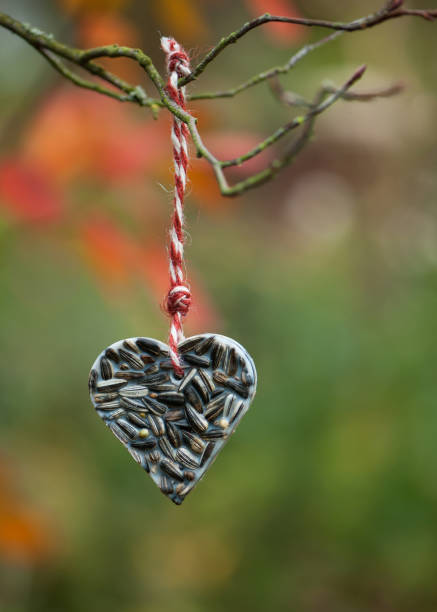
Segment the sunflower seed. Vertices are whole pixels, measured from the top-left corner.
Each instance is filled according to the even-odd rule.
[[[200,376],[205,384],[209,389],[212,393],[214,391],[216,387],[212,378],[208,371],[205,369],[200,369],[199,372]]]
[[[207,402],[209,398],[208,390],[205,384],[201,378],[199,377],[201,376],[195,376],[193,379],[192,383],[193,385],[199,393],[201,398],[204,402]]]
[[[183,498],[190,492],[194,485],[192,484],[194,483],[190,483],[181,490],[179,491],[178,495],[182,498]],[[176,503],[178,503],[177,501]]]
[[[166,423],[167,436],[170,442],[174,448],[178,448],[181,444],[181,436],[178,428],[170,422]]]
[[[194,472],[192,471],[185,471],[185,478],[189,481],[193,481],[195,478],[196,477]]]
[[[229,353],[229,359],[227,367],[225,371],[230,376],[235,376],[238,370],[238,361],[236,352],[235,348],[232,347]]]
[[[145,398],[141,398],[144,404],[149,410],[149,411],[158,416],[162,415],[166,412],[167,408],[167,406],[149,397]]]
[[[129,366],[126,364],[124,363],[120,365],[120,370],[125,371],[129,369]]]
[[[202,439],[197,436],[194,434],[188,431],[184,431],[183,436],[186,440],[188,444],[193,451],[198,454],[202,453],[205,447],[205,444]]]
[[[211,360],[207,357],[197,355],[188,353],[184,355],[184,360],[188,363],[195,366],[202,367],[209,367],[211,363]]]
[[[118,399],[113,401],[107,402],[99,404],[95,409],[105,411],[109,410],[113,410],[120,407],[120,403]]]
[[[174,451],[166,437],[162,437],[158,440],[158,444],[162,452],[170,459],[174,459]]]
[[[138,348],[134,342],[132,340],[128,339],[123,342],[123,346],[128,350],[133,352],[139,354],[139,352]]]
[[[127,416],[130,421],[140,427],[143,428],[148,426],[148,421],[147,421],[143,418],[137,415],[136,413],[132,412],[128,412]]]
[[[197,393],[193,388],[189,387],[184,390],[184,394],[186,399],[189,403],[193,405],[197,412],[202,413],[203,411],[203,406],[202,402]]]
[[[97,403],[102,403],[112,401],[118,398],[119,397],[119,393],[115,392],[111,393],[103,394],[98,394],[94,395],[94,401]]]
[[[105,357],[103,357],[100,362],[100,365],[101,375],[104,380],[108,380],[112,378],[113,376],[113,371],[112,366],[109,360]]]
[[[178,388],[179,392],[183,391],[189,384],[197,373],[197,369],[196,368],[192,368],[189,372],[190,373],[186,374]]]
[[[111,347],[107,349],[106,348],[105,354],[106,358],[110,359],[116,363],[120,362],[119,361],[119,356],[116,350]]]
[[[213,373],[213,377],[214,381],[221,385],[226,385],[228,381],[229,377],[227,375],[220,371],[216,371]]]
[[[179,344],[178,349],[179,353],[185,353],[195,348],[202,340],[201,338],[197,337],[193,338],[191,338]]]
[[[242,400],[238,400],[234,396],[233,402],[229,405],[227,414],[225,414],[226,418],[228,418],[229,422],[232,423],[236,416],[244,406],[244,401]]]
[[[226,398],[224,405],[223,411],[223,415],[226,419],[229,415],[230,411],[234,398],[234,395],[231,393],[229,393]]]
[[[155,359],[155,358],[149,355],[146,355],[144,354],[140,356],[140,358],[144,364],[145,365],[149,364],[154,363]]]
[[[178,421],[184,418],[185,414],[184,410],[182,409],[179,409],[175,410],[168,410],[165,415],[166,422],[167,421],[171,422],[175,421]]]
[[[240,417],[240,415],[244,407],[244,403],[243,399],[238,401],[234,401],[233,406],[233,411],[232,409],[233,414],[229,418],[231,424]]]
[[[249,397],[249,392],[248,388],[235,379],[228,379],[226,383],[228,387],[232,389],[242,397],[246,399],[247,398]]]
[[[219,367],[222,359],[225,348],[221,342],[215,341],[213,347],[212,352],[213,368],[216,369]]]
[[[213,428],[201,434],[203,439],[208,440],[216,440],[225,438],[227,435],[225,431],[224,431],[220,428]]]
[[[159,437],[165,434],[165,426],[164,422],[160,417],[153,414],[149,414],[147,418],[148,422],[149,422],[150,428],[155,436]]]
[[[160,371],[160,366],[159,364],[155,364],[155,365],[148,367],[145,371],[145,375],[150,377],[156,374]]]
[[[170,476],[178,480],[183,480],[183,471],[179,467],[174,461],[170,461],[167,459],[163,459],[160,463],[160,468]]]
[[[222,392],[221,394],[212,400],[206,405],[205,412],[205,417],[209,420],[214,419],[223,409],[226,399],[228,395],[226,392]]]
[[[138,338],[137,340],[136,338],[136,343],[139,349],[142,351],[150,353],[154,355],[159,355],[160,353],[160,347],[158,343],[152,340],[145,338]]]
[[[142,412],[144,411],[144,405],[141,403],[137,402],[132,399],[124,397],[120,397],[120,402],[121,406],[128,410],[132,410]]]
[[[169,478],[165,477],[167,476],[161,476],[159,486],[162,492],[167,495],[173,493],[173,485]]]
[[[127,433],[130,438],[135,438],[137,435],[137,429],[130,423],[124,419],[117,419],[117,424]]]
[[[97,390],[101,392],[106,392],[115,391],[126,385],[128,381],[124,379],[113,379],[102,381],[97,385]]]
[[[124,379],[125,379],[125,381],[136,379],[141,379],[145,376],[143,372],[131,372],[121,371],[123,372],[119,372],[115,373],[115,378]]]
[[[227,346],[226,348],[225,346],[224,353],[222,360],[222,368],[226,373],[227,371],[229,366],[230,352]]]
[[[137,369],[142,369],[144,368],[144,364],[142,360],[136,355],[135,355],[130,352],[123,349],[119,349],[119,354],[121,359],[127,362],[132,368]]]
[[[125,410],[123,408],[119,408],[115,410],[115,411],[105,415],[105,418],[113,420],[114,419],[116,419],[125,414]]]
[[[185,400],[184,395],[175,391],[168,391],[170,392],[165,392],[158,394],[158,400],[167,404],[180,405],[184,404]]]
[[[108,425],[112,432],[117,438],[120,442],[126,445],[127,445],[129,439],[125,432],[115,423],[109,423],[109,425]]]
[[[196,346],[196,347],[195,351],[197,355],[202,355],[206,353],[211,347],[214,341],[215,337],[213,336],[209,336],[202,340],[200,344]]]
[[[203,454],[201,461],[201,467],[203,467],[211,456],[213,452],[215,445],[215,443],[211,441],[207,445]]]
[[[150,452],[148,456],[149,459],[151,463],[158,463],[158,462],[160,459],[160,454],[158,450],[153,450],[155,451]]]
[[[216,417],[218,417],[223,410],[223,403],[219,403],[212,406],[214,407],[207,409],[209,410],[205,412],[205,416],[209,421],[213,421]]]
[[[158,384],[165,383],[169,381],[170,381],[170,377],[168,374],[162,373],[158,373],[160,374],[147,375],[145,376],[144,381],[147,385],[154,384]]]
[[[185,466],[189,468],[197,468],[199,465],[197,458],[184,448],[180,448],[176,451],[176,455],[175,457],[176,461],[180,462]]]
[[[120,390],[120,396],[130,398],[136,398],[143,397],[148,395],[149,391],[147,387],[143,385],[130,385]]]
[[[174,369],[173,362],[172,364],[171,360],[163,360],[160,364],[160,368],[163,369],[167,369],[172,370]]]
[[[127,449],[128,451],[136,462],[141,465],[143,460],[143,457],[141,453],[137,450],[128,446]]]
[[[96,370],[92,369],[90,372],[88,383],[88,385],[90,393],[94,391],[95,391],[96,385],[96,383],[98,375]]]
[[[205,417],[197,412],[189,403],[185,407],[186,416],[188,421],[193,428],[197,431],[201,432],[205,432],[207,429],[209,424]]]
[[[172,391],[176,390],[174,384],[168,383],[170,384],[149,384],[148,386],[149,390],[156,392],[161,392]]]
[[[131,446],[138,447],[142,448],[146,450],[150,450],[156,447],[156,442],[157,441],[152,438],[138,438],[136,439],[131,441],[130,444]],[[158,455],[158,459],[156,460],[159,460],[159,452]]]
[[[244,385],[249,386],[253,385],[254,381],[252,376],[246,371],[248,370],[243,370],[241,377],[242,381]]]

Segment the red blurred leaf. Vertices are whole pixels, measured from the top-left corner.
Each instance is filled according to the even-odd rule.
[[[34,223],[53,221],[59,217],[62,206],[62,198],[53,185],[51,178],[47,173],[23,160],[18,159],[6,159],[0,162],[0,205],[16,220]]]
[[[129,276],[129,265],[132,258],[131,254],[133,247],[131,239],[122,234],[118,228],[104,216],[98,216],[83,223],[80,232],[80,236],[84,254],[87,262],[91,268],[104,283],[115,284],[126,282]]]
[[[271,15],[289,17],[301,17],[300,11],[296,8],[292,0],[245,0],[252,17],[258,17],[265,13],[270,13]],[[297,41],[306,36],[305,28],[299,25],[275,22],[261,26],[261,29],[267,33],[274,43],[284,46],[295,44]]]

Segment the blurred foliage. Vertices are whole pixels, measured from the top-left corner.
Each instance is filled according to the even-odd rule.
[[[0,96],[0,275],[2,426],[0,433],[0,609],[5,612],[156,611],[286,610],[304,612],[436,612],[437,588],[435,581],[437,488],[434,473],[437,457],[436,363],[437,249],[437,178],[435,26],[403,19],[362,34],[348,36],[309,58],[282,82],[292,90],[307,96],[326,77],[339,82],[363,61],[370,66],[362,90],[403,78],[408,87],[404,96],[367,105],[341,103],[322,118],[311,146],[277,181],[236,201],[222,199],[207,164],[192,159],[188,217],[190,239],[186,257],[196,303],[186,325],[186,332],[219,331],[240,340],[253,355],[259,372],[259,391],[252,408],[238,432],[201,485],[181,507],[172,507],[102,426],[90,408],[86,385],[89,367],[98,352],[112,341],[135,334],[165,338],[169,329],[159,306],[168,285],[165,244],[171,198],[169,119],[163,112],[155,123],[147,113],[64,84],[30,48],[0,31],[0,71],[5,75]],[[162,67],[157,32],[176,34],[198,56],[225,33],[255,13],[293,11],[313,17],[347,18],[376,9],[378,2],[301,2],[246,0],[160,2],[75,0],[6,2],[3,10],[81,46],[120,42],[144,47]],[[244,152],[290,116],[272,97],[266,86],[231,100],[191,103],[207,143],[222,157]],[[228,88],[272,64],[283,63],[297,45],[317,34],[292,28],[258,30],[224,53],[192,90]],[[144,78],[128,63],[116,63],[119,73],[141,83]]]

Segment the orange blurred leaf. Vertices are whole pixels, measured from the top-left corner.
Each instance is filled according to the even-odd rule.
[[[168,30],[162,33],[175,37],[183,45],[194,43],[198,43],[199,39],[203,39],[208,35],[209,30],[205,20],[199,8],[199,3],[194,0],[160,0],[157,2],[153,3],[153,8],[161,28]]]
[[[70,13],[87,12],[92,12],[97,11],[101,12],[118,10],[131,3],[131,0],[58,0],[58,2],[64,10]]]
[[[140,45],[140,39],[136,27],[130,22],[118,15],[110,14],[93,14],[91,15],[86,15],[80,20],[79,29],[79,42],[81,47],[88,48],[114,44],[136,47]]]
[[[13,562],[36,563],[43,561],[53,552],[54,542],[52,537],[53,527],[49,530],[48,523],[39,513],[32,509],[20,499],[13,485],[13,476],[8,474],[3,462],[0,466],[0,555]]]
[[[78,33],[78,43],[80,47],[88,48],[114,44],[122,46],[139,47],[141,43],[139,34],[136,28],[132,23],[115,13],[97,13],[84,14],[79,21]],[[99,62],[103,67],[115,73],[122,78],[132,83],[142,82],[144,78],[144,73],[137,63],[127,58],[118,58],[114,60],[110,58],[101,58]]]

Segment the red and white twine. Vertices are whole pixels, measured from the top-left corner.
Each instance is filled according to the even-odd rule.
[[[165,308],[171,318],[169,342],[171,360],[176,373],[183,374],[177,345],[184,339],[182,320],[188,313],[191,303],[191,293],[185,277],[184,260],[184,216],[183,207],[187,176],[188,156],[187,138],[189,134],[186,124],[174,115],[172,130],[172,137],[174,165],[175,188],[174,193],[174,210],[170,232],[169,255],[170,287],[165,304]],[[177,86],[179,79],[190,74],[189,57],[181,46],[172,38],[161,37],[161,47],[166,55],[167,67],[169,77],[166,90],[172,101],[184,111],[186,108],[184,87]]]

